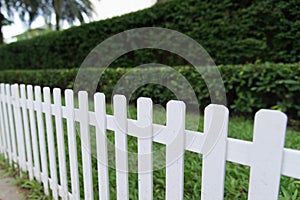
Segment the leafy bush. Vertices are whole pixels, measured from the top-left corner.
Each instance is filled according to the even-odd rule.
[[[290,64],[280,64],[264,63],[262,64],[232,65],[220,65],[219,69],[225,86],[227,98],[227,104],[233,113],[246,115],[251,114],[262,108],[270,108],[280,110],[285,112],[292,118],[299,118],[300,114],[300,99],[298,98],[300,90],[300,63]],[[56,70],[9,70],[3,71],[0,75],[0,81],[7,83],[21,83],[44,86],[48,86],[52,88],[59,87],[63,89],[72,87],[77,74],[77,69],[58,69]],[[201,109],[202,109],[211,102],[207,87],[200,74],[197,73],[194,68],[188,66],[174,67],[174,69],[183,75],[191,85],[197,96]],[[117,82],[125,73],[129,72],[136,78],[141,69],[121,68],[107,68],[99,82],[97,90],[105,93],[106,97],[110,99]],[[157,84],[148,84],[134,91],[130,99],[134,102],[140,96],[145,96],[150,97],[155,101],[163,104],[172,99],[176,99],[176,97],[172,92],[161,85]],[[149,70],[156,70],[164,80],[172,80],[174,75],[171,74],[163,68],[153,68]],[[124,91],[133,81],[129,75],[122,86],[118,88]],[[91,82],[83,81],[79,88],[89,88]],[[171,81],[171,84],[179,90],[185,89],[175,81]],[[94,69],[90,69],[91,74],[95,72]]]
[[[0,69],[42,69],[75,68],[79,67],[83,60],[94,47],[109,37],[126,30],[141,27],[163,27],[179,31],[191,37],[200,43],[210,54],[217,64],[237,64],[252,63],[257,60],[266,61],[291,63],[300,61],[300,22],[300,1],[266,0],[245,1],[229,0],[222,1],[210,0],[201,1],[197,0],[174,0],[159,4],[147,9],[115,18],[87,24],[60,32],[55,32],[29,40],[0,46]],[[183,60],[162,51],[146,49],[132,52],[116,60],[114,64],[115,67],[130,67],[145,63],[163,63],[174,66],[187,64]]]

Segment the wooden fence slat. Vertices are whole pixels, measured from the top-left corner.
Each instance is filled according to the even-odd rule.
[[[56,159],[55,146],[54,139],[53,126],[51,110],[51,99],[50,88],[44,86],[43,91],[44,98],[45,112],[46,125],[47,135],[48,151],[50,168],[50,172],[51,178],[50,187],[52,190],[52,195],[55,200],[59,199],[58,198],[58,189],[57,170]]]
[[[62,199],[68,199],[68,189],[66,165],[66,161],[64,137],[64,133],[62,119],[62,109],[61,94],[61,90],[58,88],[54,88],[53,92],[54,100],[54,105],[53,109],[54,109],[55,122],[56,130],[57,142],[58,160],[59,166],[60,184],[62,189],[62,193],[61,195]]]
[[[28,112],[27,108],[26,97],[26,89],[24,84],[20,84],[21,99],[22,117],[23,121],[25,137],[26,154],[27,158],[27,169],[30,181],[31,180],[33,180],[33,164],[32,153],[31,138],[29,130]]]
[[[65,91],[65,96],[67,115],[66,119],[67,123],[67,127],[68,143],[69,157],[70,165],[71,181],[72,195],[72,199],[76,200],[80,200],[79,176],[78,167],[77,145],[76,140],[76,135],[74,119],[74,95],[72,90],[68,89],[66,90]]]
[[[7,96],[5,89],[5,84],[2,83],[1,85],[2,97],[3,114],[4,118],[5,130],[6,140],[8,152],[9,163],[11,166],[13,161],[12,148],[11,143],[10,130],[8,114],[7,109],[7,105],[6,94]]]
[[[107,126],[106,121],[106,105],[105,98],[104,94],[100,93],[96,93],[94,96],[95,114],[97,116],[96,121],[97,121],[96,126],[96,139],[97,153],[98,175],[99,193],[100,191],[99,199],[104,200],[110,200],[109,187],[108,165],[107,144],[107,139],[106,130]]]
[[[166,145],[166,199],[168,200],[179,199],[177,200],[183,199],[184,185],[184,162],[185,140],[185,104],[180,101],[169,101],[167,104],[167,122],[168,136],[169,140]]]
[[[2,154],[3,154],[5,159],[9,158],[8,157],[8,147],[7,143],[5,127],[4,118],[5,116],[2,108],[3,100],[2,101],[3,92],[1,88],[1,85],[0,88],[0,118],[1,130],[1,134],[2,150]]]
[[[287,118],[285,114],[279,111],[275,111],[267,110],[262,109],[256,113],[255,117],[253,142],[251,156],[252,160],[250,172],[249,190],[248,195],[248,199],[252,200],[261,200],[259,199],[269,200],[278,199],[279,190],[281,173],[285,138],[286,128],[287,122]]]
[[[14,162],[17,163],[18,157],[16,143],[15,129],[14,125],[15,125],[14,121],[14,117],[12,111],[12,107],[11,86],[8,84],[5,85],[6,93],[6,98],[7,106],[8,118],[10,130],[9,134],[11,139],[12,151],[12,157]]]
[[[15,121],[16,127],[17,143],[18,147],[19,163],[22,170],[22,171],[26,171],[26,164],[25,145],[23,129],[23,122],[21,116],[20,103],[19,98],[20,100],[19,93],[19,86],[16,84],[12,86],[12,95],[14,99],[14,106],[13,104],[14,110]]]
[[[117,194],[117,198],[118,200],[129,199],[128,174],[128,165],[127,132],[127,111],[126,100],[125,96],[120,95],[116,95],[113,97],[114,117],[114,121],[116,126],[115,135],[115,150],[116,172]]]
[[[225,176],[226,158],[226,154],[228,126],[228,120],[229,114],[228,110],[225,106],[219,105],[215,105],[211,104],[205,108],[204,119],[204,134],[205,138],[204,143],[202,149],[203,155],[202,172],[201,195],[201,200],[220,199],[224,199],[224,186]]]
[[[93,188],[92,171],[91,154],[90,133],[89,127],[88,100],[88,93],[85,91],[81,91],[78,93],[79,107],[79,113],[80,120],[79,118],[80,126],[81,145],[82,155],[83,174],[84,186],[84,198],[92,200],[93,198]]]
[[[41,177],[43,184],[44,189],[44,193],[47,195],[49,194],[48,181],[48,166],[46,149],[45,136],[44,120],[43,119],[42,108],[41,89],[41,87],[39,86],[35,86],[34,89],[35,98],[36,106],[36,113],[37,121],[38,131],[40,150],[41,159],[42,171],[42,177]]]
[[[34,175],[37,181],[39,182],[41,181],[40,172],[40,162],[39,155],[38,140],[36,128],[36,122],[34,110],[33,91],[33,87],[30,85],[28,85],[27,88],[28,101],[29,117],[30,125],[30,129],[32,140],[33,159],[33,164]]]
[[[137,125],[140,129],[139,133],[140,137],[138,137],[138,169],[139,191],[139,199],[148,200],[153,200],[153,165],[152,148],[153,130],[152,126],[153,118],[153,106],[151,98],[139,98],[137,101]]]

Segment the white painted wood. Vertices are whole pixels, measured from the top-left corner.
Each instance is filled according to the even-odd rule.
[[[57,170],[56,160],[55,145],[54,140],[53,125],[51,111],[51,101],[50,88],[44,86],[43,91],[44,98],[45,112],[46,128],[47,136],[48,152],[50,168],[50,172],[51,178],[50,187],[52,190],[52,195],[55,200],[59,199],[58,198],[58,189]]]
[[[252,200],[257,200],[278,199],[279,190],[283,156],[283,152],[285,139],[285,135],[287,122],[287,118],[285,114],[281,112],[277,111],[265,110],[263,109],[256,113],[255,117],[254,128],[254,133],[252,149],[251,156],[252,160],[250,172],[249,190],[248,195],[248,199]]]
[[[4,148],[5,143],[3,139],[3,133],[4,135],[3,127],[4,129],[2,118],[3,120],[3,117],[1,113],[2,111],[1,106],[0,108],[0,154],[4,155],[2,156],[6,155],[5,152],[5,146]],[[1,96],[0,98],[1,99]],[[1,100],[0,101],[1,103]]]
[[[81,199],[80,198],[79,177],[78,166],[77,145],[76,139],[76,135],[74,119],[74,96],[73,91],[68,89],[69,90],[65,90],[66,111],[67,130],[68,138],[69,157],[70,167],[72,195],[72,199],[77,200]]]
[[[27,86],[28,105],[30,125],[30,130],[32,142],[33,158],[33,165],[34,175],[37,181],[39,182],[41,181],[40,172],[40,162],[39,155],[38,140],[36,128],[36,122],[34,110],[33,99],[33,87],[30,85]]]
[[[300,179],[300,172],[299,168],[300,164],[300,152],[299,150],[289,149],[285,148],[287,149],[284,149],[282,168],[282,175],[298,179]]]
[[[126,100],[125,96],[119,95],[115,95],[113,98],[114,117],[115,129],[115,147],[116,171],[117,195],[117,199],[120,200],[124,200],[129,199],[128,174],[128,159],[127,136],[127,111]]]
[[[6,95],[5,84],[3,83],[1,84],[2,98],[1,96],[2,104],[4,125],[5,131],[6,143],[7,149],[7,153],[10,166],[11,164],[12,166],[13,160],[11,138],[10,134],[9,117],[8,119],[7,104]]]
[[[54,102],[54,107],[53,111],[55,112],[55,124],[57,140],[58,160],[59,166],[60,184],[62,188],[62,193],[61,195],[62,199],[68,199],[68,189],[66,165],[66,161],[64,137],[64,133],[62,119],[62,112],[61,91],[58,87],[53,90]]]
[[[227,108],[224,106],[212,104],[205,108],[204,121],[204,132],[205,140],[202,147],[203,156],[202,171],[201,194],[201,199],[203,200],[218,199],[222,200],[224,196],[225,166],[226,168],[226,149],[228,126],[228,117],[229,113]]]
[[[185,127],[185,104],[180,101],[169,101],[167,104],[167,122],[168,140],[166,146],[166,200],[172,200],[176,199],[178,200],[183,199],[184,187],[184,167],[185,133],[184,134]]]
[[[141,129],[138,132],[139,135],[138,140],[138,167],[139,199],[148,200],[153,200],[153,166],[152,147],[153,131],[152,127],[153,117],[153,104],[151,99],[147,98],[139,98],[137,101],[137,121],[136,125]]]
[[[70,154],[70,165],[77,166],[77,156],[72,153],[76,147],[76,136],[74,128],[74,121],[84,122],[87,130],[89,124],[98,127],[98,132],[103,134],[97,134],[97,157],[104,161],[108,158],[103,149],[106,149],[105,145],[100,144],[107,141],[98,138],[104,136],[106,129],[115,131],[121,135],[118,140],[118,146],[126,149],[125,156],[121,157],[120,151],[116,152],[119,156],[117,165],[119,169],[128,169],[127,153],[127,134],[138,138],[139,144],[139,152],[150,152],[150,141],[142,140],[148,145],[141,145],[142,138],[141,133],[145,134],[151,128],[141,127],[144,123],[140,119],[144,118],[138,116],[138,120],[127,119],[126,114],[126,100],[119,105],[114,106],[119,108],[115,110],[115,116],[105,115],[105,104],[104,100],[96,100],[97,98],[104,99],[104,96],[95,97],[95,106],[100,109],[95,108],[95,112],[87,111],[87,102],[86,109],[73,109],[73,105],[71,106],[51,105],[50,99],[50,89],[46,88],[47,103],[41,103],[35,90],[35,102],[32,100],[26,100],[26,93],[24,84],[20,86],[21,92],[20,104],[22,109],[22,119],[19,120],[18,114],[15,110],[18,106],[18,101],[16,97],[16,93],[10,94],[10,85],[1,84],[0,91],[0,110],[1,152],[6,151],[11,164],[14,156],[19,156],[20,163],[22,163],[21,149],[19,131],[23,124],[25,139],[26,159],[27,169],[32,180],[33,175],[32,171],[31,142],[29,127],[28,123],[27,108],[31,112],[37,112],[37,122],[31,123],[38,127],[38,136],[40,148],[38,151],[41,155],[42,167],[42,174],[38,169],[38,174],[42,175],[42,181],[46,176],[50,182],[51,188],[53,192],[54,199],[58,199],[58,193],[73,199],[79,199],[78,195],[73,188],[79,188],[78,179],[78,171],[77,167],[71,169],[72,194],[67,191],[57,184],[57,178],[54,142],[52,122],[52,115],[57,116],[58,112],[70,122],[70,126],[67,121],[69,152]],[[222,178],[222,163],[225,161],[224,156],[229,161],[249,166],[251,166],[251,173],[249,193],[249,199],[263,198],[267,194],[267,198],[276,199],[278,196],[279,179],[281,174],[291,177],[300,179],[300,173],[299,169],[300,161],[300,151],[292,149],[283,149],[283,140],[278,141],[274,139],[276,134],[280,133],[281,140],[284,136],[286,121],[276,121],[283,114],[273,114],[277,111],[272,111],[267,117],[261,117],[265,121],[258,123],[256,119],[255,127],[264,127],[267,131],[255,131],[254,142],[252,142],[229,138],[227,140],[227,151],[220,151],[220,154],[215,153],[216,160],[212,161],[212,157],[219,144],[223,149],[226,144],[222,146],[219,139],[213,151],[209,152],[204,148],[207,137],[201,133],[187,130],[183,130],[185,138],[182,149],[180,148],[175,151],[167,150],[167,163],[170,162],[170,155],[176,154],[183,149],[190,151],[204,154],[203,171],[204,177],[202,192],[209,190],[209,184],[204,183],[205,181],[217,183],[214,195],[221,195],[224,181],[216,181]],[[167,199],[174,197],[178,199],[182,198],[183,189],[183,162],[176,163],[176,173],[170,173],[170,168],[167,164],[167,174],[173,174],[167,177]],[[153,141],[166,144],[168,149],[171,149],[170,141],[172,134],[172,129],[178,128],[180,123],[176,121],[178,117],[178,112],[173,115],[174,120],[171,120],[174,126],[164,126],[155,124],[151,125],[153,131],[160,130],[160,134],[152,136]],[[46,112],[46,120],[48,148],[51,177],[47,177],[44,173],[43,156],[40,129],[42,123],[39,119],[40,112]],[[128,173],[119,173],[117,180],[126,184],[118,185],[119,199],[128,199]],[[147,180],[140,172],[139,197],[151,198],[150,190],[140,188],[151,188],[149,176]],[[99,174],[99,185],[108,182],[108,177],[105,173],[105,165],[101,165],[103,174]],[[139,158],[138,166],[140,171],[144,168],[150,167],[150,157],[143,162],[139,162],[143,159]],[[217,179],[211,179],[205,178],[210,176],[205,170],[213,174],[214,169],[221,167],[214,175],[221,174]],[[18,144],[14,155],[13,140],[13,135],[11,135],[11,127],[18,137],[15,143]],[[100,186],[100,195],[108,200],[109,194],[108,190]],[[87,182],[89,186],[84,188],[93,191],[92,179],[90,175]],[[146,115],[149,110],[144,107],[139,114]],[[175,188],[182,188],[182,190],[171,188],[170,183],[173,183]],[[216,121],[206,116],[205,121],[209,120]],[[14,113],[10,108],[14,105]],[[91,175],[91,168],[86,167],[89,171]],[[143,179],[147,184],[143,186]],[[74,141],[69,141],[72,136]],[[176,182],[170,180],[181,180]],[[98,106],[96,102],[101,102]],[[107,183],[106,188],[109,187]]]
[[[96,138],[97,154],[98,174],[99,194],[99,199],[102,200],[110,200],[109,187],[108,165],[107,145],[106,124],[106,105],[105,98],[104,94],[100,93],[96,93],[94,96],[94,101],[95,115],[97,116],[96,121],[97,121],[96,126]]]
[[[37,124],[38,130],[39,144],[40,150],[39,148],[41,158],[42,172],[41,180],[42,180],[44,188],[44,192],[47,196],[49,194],[48,179],[49,174],[48,173],[48,166],[46,149],[45,136],[44,119],[43,121],[42,106],[41,89],[39,86],[35,86],[34,89],[35,98],[36,106],[35,105],[36,110]]]
[[[6,129],[4,121],[6,119],[4,119],[6,115],[5,114],[3,110],[2,103],[3,105],[3,98],[2,98],[4,94],[1,88],[1,84],[0,87],[0,118],[1,128],[2,144],[3,145],[2,154],[3,154],[5,159],[8,159],[8,146],[6,136]]]
[[[251,150],[252,142],[232,138],[228,138],[227,141],[228,142],[227,147],[226,159],[231,162],[240,164],[250,166],[251,162],[250,155]],[[287,176],[300,179],[300,172],[297,167],[300,165],[300,152],[299,150],[284,149],[284,154],[287,155],[283,157],[286,162],[283,161],[282,174]],[[185,130],[186,136],[186,143],[185,150],[189,151],[202,154],[202,146],[204,139],[203,133],[189,130]],[[159,134],[153,135],[153,141],[162,144],[166,144],[168,137],[164,134],[166,127],[162,125],[157,124],[153,124],[153,132],[157,133],[160,129]],[[136,124],[136,120],[128,119],[128,135],[135,137],[139,137],[135,130],[138,129],[135,124]],[[113,131],[115,130],[114,119],[113,115],[106,115],[107,121],[107,129]],[[90,113],[91,121],[90,120],[91,125],[96,125],[95,120],[96,118],[94,113]],[[79,117],[78,109],[74,109],[75,121],[78,121]]]
[[[32,153],[31,138],[29,128],[28,113],[26,99],[26,92],[25,85],[23,84],[20,85],[21,98],[20,103],[21,103],[22,113],[23,122],[25,138],[26,153],[27,159],[27,169],[30,181],[31,180],[33,180],[33,164]]]
[[[91,154],[90,133],[89,127],[88,102],[88,93],[84,91],[80,91],[78,94],[79,112],[80,132],[81,140],[81,144],[83,172],[84,190],[84,198],[87,199],[93,199],[93,188],[92,171]]]
[[[22,170],[22,171],[26,171],[26,164],[25,145],[23,129],[23,122],[21,116],[20,104],[19,99],[20,98],[19,93],[19,86],[16,84],[12,86],[12,95],[14,98],[14,106],[13,104],[14,109],[14,113],[16,128],[17,143],[18,147],[19,163]]]
[[[14,117],[12,111],[12,107],[11,86],[8,84],[5,85],[6,94],[6,98],[7,108],[8,118],[10,130],[9,135],[10,135],[12,150],[12,158],[15,164],[16,162],[17,164],[17,157],[18,157],[16,144],[16,140],[14,122]]]
[[[2,145],[1,154],[4,156],[8,155],[6,153],[6,143],[5,139],[6,141],[5,134],[4,119],[2,108],[2,97],[1,86],[0,88],[0,118],[1,134],[1,143]],[[4,158],[7,159],[7,157]]]
[[[6,152],[5,145],[6,145],[4,133],[5,134],[4,128],[5,130],[4,123],[3,119],[4,121],[3,117],[4,119],[4,117],[2,113],[2,104],[1,106],[2,99],[1,86],[0,89],[0,154],[3,154],[1,155],[6,156]],[[4,158],[7,159],[6,157]]]

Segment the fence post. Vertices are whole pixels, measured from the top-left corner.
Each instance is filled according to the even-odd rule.
[[[224,106],[211,104],[205,108],[204,119],[204,142],[202,148],[203,157],[202,170],[201,198],[202,200],[217,199],[223,199],[224,195],[224,185],[225,177],[226,157],[227,136],[228,128],[228,117],[229,113],[227,108]]]
[[[166,128],[168,131],[169,137],[168,135],[169,140],[166,144],[166,199],[169,200],[177,199],[178,200],[183,199],[184,187],[184,162],[185,140],[185,104],[180,101],[169,101],[167,104],[167,123]]]
[[[252,160],[250,172],[250,177],[248,197],[249,200],[267,200],[278,199],[283,153],[285,138],[287,119],[286,115],[282,112],[262,109],[256,113],[255,117],[254,128],[254,133],[252,149],[251,156]]]
[[[55,122],[57,145],[59,169],[60,182],[61,186],[61,195],[62,199],[68,199],[68,185],[67,180],[66,161],[64,137],[64,133],[62,119],[62,109],[61,94],[61,90],[58,88],[54,88],[53,92],[54,102],[53,111],[55,118]]]
[[[96,93],[94,96],[95,113],[96,117],[96,139],[97,153],[98,175],[98,182],[99,186],[100,198],[102,200],[108,200],[110,199],[109,190],[109,183],[108,168],[107,141],[106,128],[107,130],[106,109],[105,96],[101,93]]]
[[[149,98],[142,98],[137,99],[137,126],[141,129],[139,130],[138,145],[138,165],[139,195],[139,199],[149,200],[153,200],[153,165],[152,148],[153,130],[152,126],[153,116],[153,109],[152,100]]]
[[[45,110],[45,114],[46,126],[47,134],[48,150],[50,169],[51,179],[50,183],[50,187],[52,190],[52,195],[55,200],[59,199],[58,198],[58,188],[57,171],[56,160],[55,147],[54,138],[53,127],[51,109],[51,101],[50,88],[44,86],[43,90]]]
[[[78,167],[77,146],[76,139],[76,135],[74,119],[74,100],[73,91],[69,89],[68,89],[66,90],[65,91],[66,111],[67,128],[68,140],[69,155],[70,165],[71,181],[72,195],[72,199],[76,200],[80,200],[79,176]]]
[[[92,200],[93,198],[93,187],[92,172],[91,151],[90,137],[89,120],[88,93],[85,91],[81,91],[78,93],[79,101],[79,112],[80,130],[81,142],[82,160],[83,170],[84,192],[84,198]]]

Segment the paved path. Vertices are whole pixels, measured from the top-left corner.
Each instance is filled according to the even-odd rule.
[[[4,171],[0,169],[0,200],[20,200],[25,199],[20,189],[15,185],[11,183],[14,179],[14,178],[7,176]]]

